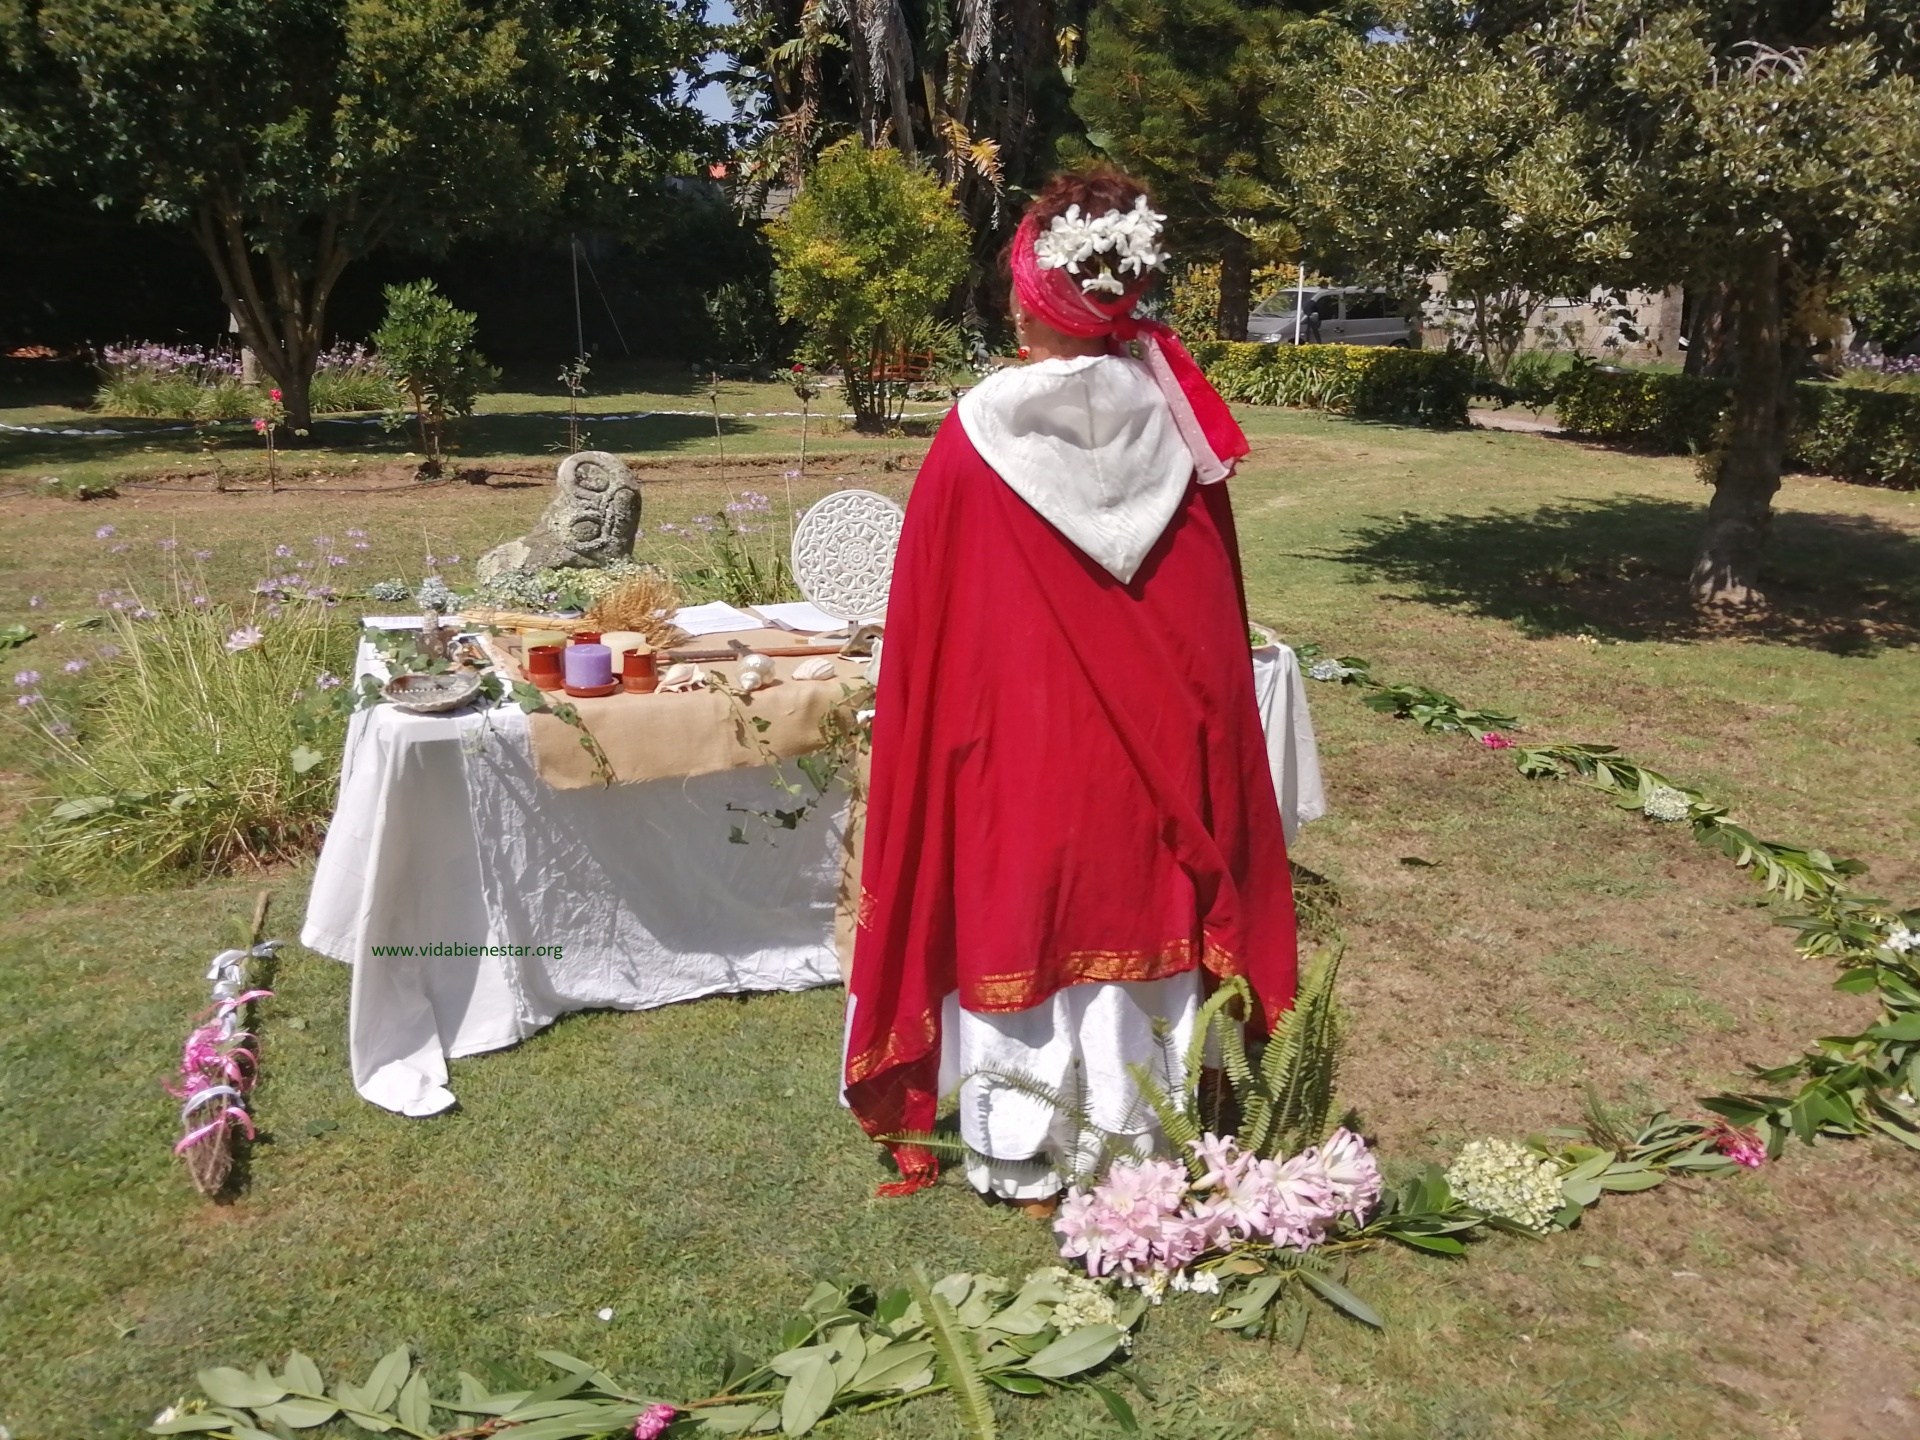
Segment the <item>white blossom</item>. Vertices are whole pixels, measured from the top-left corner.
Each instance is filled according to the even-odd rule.
[[[1889,932],[1885,942],[1885,948],[1901,954],[1906,954],[1920,947],[1920,933],[1907,928],[1904,924],[1896,924]]]
[[[1516,1143],[1495,1137],[1467,1143],[1445,1175],[1454,1196],[1465,1204],[1490,1215],[1498,1215],[1535,1230],[1545,1229],[1563,1203],[1557,1166]]]
[[[1142,194],[1129,212],[1113,209],[1098,217],[1085,216],[1076,203],[1050,221],[1048,230],[1036,238],[1033,249],[1040,269],[1065,269],[1070,275],[1081,276],[1081,264],[1098,255],[1113,255],[1113,270],[1098,269],[1080,280],[1083,291],[1125,294],[1125,283],[1118,277],[1129,273],[1137,275],[1162,267],[1170,256],[1158,244],[1166,216],[1153,212]]]
[[[1648,818],[1659,821],[1670,822],[1687,820],[1691,813],[1691,805],[1686,793],[1672,786],[1655,784],[1649,788],[1641,808]]]

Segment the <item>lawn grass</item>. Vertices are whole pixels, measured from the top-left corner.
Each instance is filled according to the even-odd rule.
[[[764,1350],[815,1276],[893,1278],[910,1265],[1019,1272],[1050,1258],[1045,1230],[950,1183],[905,1201],[874,1201],[879,1163],[834,1099],[840,1024],[837,990],[570,1018],[512,1051],[456,1063],[457,1112],[406,1122],[358,1101],[345,1070],[346,969],[291,947],[261,1015],[266,1074],[249,1189],[231,1206],[197,1201],[168,1153],[174,1113],[157,1087],[204,996],[204,961],[259,880],[215,881],[156,893],[36,894],[17,860],[0,877],[0,1077],[10,1142],[0,1170],[0,1419],[19,1440],[128,1435],[207,1363],[247,1363],[296,1343],[332,1370],[410,1342],[437,1376],[511,1369],[551,1345],[673,1392],[709,1388],[730,1337]],[[1863,857],[1881,894],[1919,898],[1920,498],[1793,476],[1782,494],[1770,576],[1783,613],[1749,629],[1708,629],[1672,602],[1705,498],[1688,465],[1522,434],[1425,432],[1268,411],[1247,419],[1257,448],[1234,488],[1252,612],[1284,633],[1526,719],[1531,735],[1612,742],[1725,800],[1760,833]],[[1137,1351],[1155,1434],[1328,1437],[1896,1436],[1920,1433],[1920,1165],[1888,1144],[1800,1148],[1760,1173],[1606,1201],[1575,1233],[1535,1244],[1499,1237],[1459,1264],[1391,1252],[1364,1256],[1348,1278],[1391,1322],[1382,1336],[1326,1316],[1298,1356],[1207,1330],[1204,1304],[1172,1304],[1151,1315]],[[1342,1091],[1399,1167],[1446,1156],[1463,1139],[1577,1121],[1585,1086],[1632,1108],[1675,1105],[1862,1019],[1866,1002],[1834,994],[1724,859],[1570,785],[1518,780],[1504,757],[1383,719],[1338,686],[1312,693],[1333,814],[1304,832],[1295,858],[1338,883],[1352,1033]],[[209,584],[239,594],[278,544],[369,530],[343,579],[417,573],[425,553],[473,555],[526,527],[546,500],[525,443],[486,487],[301,482],[274,496],[165,481],[87,505],[25,493],[0,498],[0,623],[79,617],[126,567],[157,567],[162,538],[211,549]],[[781,479],[798,432],[787,420],[746,420],[726,462],[670,436],[644,450],[649,525],[711,509],[731,490]],[[915,444],[841,437],[799,498],[847,480],[903,492]],[[1002,1399],[1009,1435],[1112,1434],[1093,1408]],[[953,1414],[939,1400],[835,1427],[851,1436],[952,1436]],[[276,935],[297,931],[308,872],[273,874]],[[45,672],[93,642],[63,631],[9,654]],[[181,464],[137,452],[74,462],[109,478]],[[0,792],[17,811],[35,782],[15,760]],[[0,473],[33,479],[24,465],[0,438]]]

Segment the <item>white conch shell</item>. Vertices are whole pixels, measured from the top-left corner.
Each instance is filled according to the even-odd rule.
[[[669,667],[662,677],[658,689],[665,693],[684,693],[706,688],[707,678],[697,665],[689,663],[678,663]]]
[[[837,672],[833,660],[823,657],[816,657],[802,662],[791,671],[794,680],[826,680],[834,678]]]
[[[743,667],[738,678],[737,687],[744,694],[763,688],[771,682],[771,677],[765,670]]]
[[[740,662],[743,674],[756,671],[769,676],[774,669],[772,657],[756,652],[747,654]]]

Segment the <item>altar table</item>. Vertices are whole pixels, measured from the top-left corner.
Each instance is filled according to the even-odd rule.
[[[355,715],[347,734],[338,803],[317,867],[301,939],[305,947],[353,966],[348,1042],[354,1086],[365,1100],[408,1116],[430,1115],[453,1105],[446,1060],[514,1045],[570,1011],[592,1008],[647,1009],[716,994],[799,990],[840,982],[833,925],[843,857],[844,795],[831,795],[796,829],[771,831],[740,811],[790,806],[763,766],[591,790],[555,790],[535,770],[526,715],[512,704],[448,717],[410,715],[385,704]],[[1298,662],[1286,646],[1253,651],[1257,694],[1287,837],[1326,808]],[[749,843],[730,842],[733,826],[744,826]],[[359,668],[372,668],[371,648],[363,645]]]

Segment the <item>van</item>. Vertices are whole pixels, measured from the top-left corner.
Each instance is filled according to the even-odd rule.
[[[1305,292],[1305,310],[1296,317],[1296,304],[1301,292],[1291,288],[1278,291],[1253,309],[1248,324],[1248,340],[1262,343],[1296,343],[1310,343],[1407,346],[1414,343],[1414,330],[1400,302],[1386,292],[1358,287],[1308,287]]]

